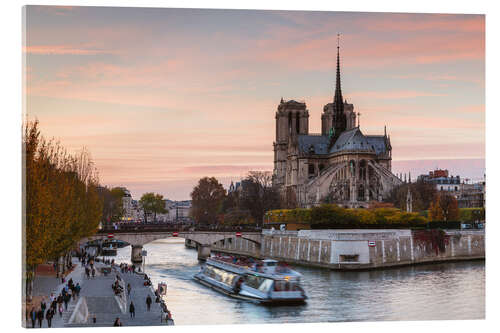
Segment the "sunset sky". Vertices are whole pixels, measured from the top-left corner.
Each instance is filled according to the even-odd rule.
[[[27,6],[26,10],[25,75],[28,119],[39,118],[43,136],[58,138],[71,152],[86,146],[91,153],[99,171],[101,183],[110,186],[120,185],[129,188],[136,199],[146,191],[158,192],[170,199],[188,199],[194,183],[203,176],[215,176],[226,185],[232,180],[239,180],[248,170],[273,170],[274,113],[281,98],[304,100],[309,111],[310,134],[320,132],[322,107],[333,99],[335,75],[336,34],[341,33],[342,94],[361,116],[361,130],[366,134],[383,134],[385,124],[393,147],[393,173],[412,171],[412,177],[437,167],[449,169],[452,174],[477,180],[484,175],[485,137],[484,82],[485,78],[484,43],[484,15],[390,14],[370,13],[217,10]]]

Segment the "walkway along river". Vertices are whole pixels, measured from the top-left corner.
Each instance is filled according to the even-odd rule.
[[[485,315],[485,278],[484,261],[481,260],[420,265],[379,270],[342,272],[325,269],[296,266],[294,268],[303,274],[303,286],[309,296],[308,303],[303,306],[266,307],[229,298],[195,282],[191,277],[201,268],[195,250],[185,248],[183,238],[156,241],[143,246],[148,254],[145,261],[146,272],[151,278],[156,287],[159,282],[164,281],[168,282],[167,304],[175,319],[176,325],[274,323],[353,321],[406,320],[483,319]],[[118,250],[116,262],[130,262],[131,246]]]

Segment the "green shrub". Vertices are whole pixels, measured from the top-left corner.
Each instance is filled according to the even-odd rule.
[[[323,228],[348,227],[380,227],[393,225],[397,227],[403,226],[414,227],[420,227],[425,226],[428,220],[425,216],[420,213],[408,213],[396,208],[383,208],[365,209],[361,208],[353,209],[343,208],[333,204],[322,204],[322,205],[307,209],[302,208],[274,210],[266,213],[265,218],[265,222],[278,223],[306,223]]]

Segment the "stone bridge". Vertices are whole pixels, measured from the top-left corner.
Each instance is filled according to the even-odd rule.
[[[190,241],[196,243],[198,251],[198,259],[203,260],[210,256],[211,248],[212,244],[225,239],[231,239],[237,237],[253,242],[260,248],[262,236],[260,232],[230,232],[208,231],[181,231],[177,232],[169,231],[122,231],[118,230],[113,232],[113,239],[125,242],[132,246],[131,259],[133,263],[142,263],[142,253],[143,245],[156,240],[174,237],[179,237]],[[108,239],[108,233],[99,233],[95,235],[84,239],[80,243],[85,243],[89,241],[101,239]]]

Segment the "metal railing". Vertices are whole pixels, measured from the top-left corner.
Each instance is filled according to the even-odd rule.
[[[263,227],[253,226],[235,226],[213,225],[172,224],[137,223],[131,223],[129,224],[120,224],[116,226],[103,226],[103,228],[98,231],[98,234],[109,233],[145,232],[194,232],[198,231],[209,232],[261,232]]]

